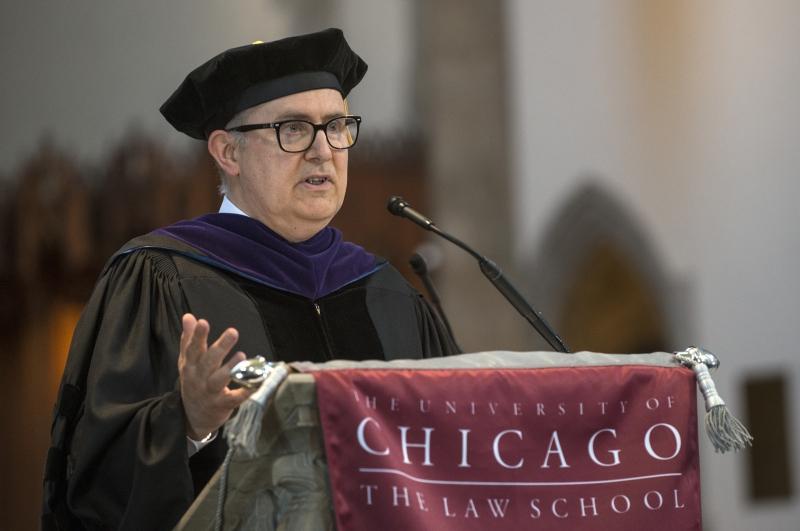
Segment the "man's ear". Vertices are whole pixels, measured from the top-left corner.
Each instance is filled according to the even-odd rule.
[[[237,145],[233,136],[229,133],[223,130],[214,130],[209,136],[207,143],[207,147],[210,154],[215,160],[219,167],[227,174],[231,176],[238,176],[240,173],[239,159],[237,151]]]

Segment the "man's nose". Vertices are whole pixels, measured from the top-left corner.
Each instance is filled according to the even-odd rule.
[[[307,157],[318,159],[327,160],[332,157],[332,149],[329,144],[326,136],[324,130],[321,129],[316,131],[312,144],[306,152]]]

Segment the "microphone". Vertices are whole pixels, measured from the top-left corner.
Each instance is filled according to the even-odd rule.
[[[430,219],[411,208],[409,203],[399,196],[393,196],[388,200],[387,208],[391,214],[408,219],[425,229],[434,233],[464,250],[477,260],[481,271],[522,316],[526,319],[555,351],[565,353],[569,352],[565,343],[544,319],[540,312],[536,311],[504,276],[500,268],[492,261],[477,252],[462,241],[438,228]]]
[[[460,353],[462,350],[456,340],[450,324],[444,311],[437,291],[428,273],[428,267],[426,261],[419,253],[415,252],[412,256],[409,262],[413,270],[418,276],[423,284],[428,294],[435,311],[441,320],[453,344]]]
[[[397,196],[392,196],[389,200],[387,207],[390,213],[397,216],[407,218],[428,231],[434,226],[433,222],[429,219],[410,207],[410,204],[401,197]]]

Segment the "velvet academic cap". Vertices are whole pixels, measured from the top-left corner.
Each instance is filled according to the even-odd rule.
[[[162,115],[178,130],[196,139],[205,139],[212,130],[224,128],[234,115],[243,110],[277,98],[304,91],[323,88],[337,89],[344,97],[362,79],[368,66],[348,45],[341,30],[331,29],[266,43],[256,43],[227,50],[194,69],[160,108]]]

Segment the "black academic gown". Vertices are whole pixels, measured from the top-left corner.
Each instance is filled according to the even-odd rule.
[[[421,297],[390,264],[315,301],[290,293],[284,292],[204,262],[201,252],[166,236],[150,235],[133,240],[111,259],[103,273],[75,331],[56,409],[53,431],[53,459],[49,455],[45,486],[45,525],[50,511],[64,512],[64,506],[54,508],[66,490],[67,507],[76,528],[149,530],[172,528],[219,465],[227,449],[222,436],[189,459],[177,367],[182,314],[189,312],[210,322],[212,342],[227,326],[238,328],[240,339],[234,349],[276,360],[378,359],[417,358],[445,355],[456,352],[441,324]],[[66,457],[67,482],[60,471]]]

